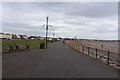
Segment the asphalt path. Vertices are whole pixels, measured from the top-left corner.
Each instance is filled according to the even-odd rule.
[[[47,49],[31,49],[30,51],[26,51],[9,53],[4,53],[2,56],[3,60],[2,58],[2,74],[3,78],[117,78],[118,76],[118,71],[115,69],[94,59],[90,57],[76,51],[70,48],[64,44],[63,45],[62,41],[60,41],[49,45]]]

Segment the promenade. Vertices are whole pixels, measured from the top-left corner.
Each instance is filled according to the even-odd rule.
[[[98,61],[85,55],[78,52],[70,48],[64,44],[63,45],[62,41],[59,41],[55,43],[49,45],[47,49],[32,49],[29,51],[25,51],[9,53],[4,53],[2,56],[2,70],[3,78],[117,78],[118,76],[118,71],[115,69],[105,64],[101,63]]]

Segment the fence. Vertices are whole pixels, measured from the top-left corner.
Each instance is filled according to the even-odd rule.
[[[89,56],[97,59],[111,66],[114,66],[115,68],[120,69],[120,61],[118,59],[120,58],[118,58],[120,55],[120,54],[108,51],[101,50],[96,48],[91,48],[93,47],[86,46],[81,43],[79,43],[75,40],[65,40],[64,43],[68,46],[76,50],[77,51],[78,51]]]

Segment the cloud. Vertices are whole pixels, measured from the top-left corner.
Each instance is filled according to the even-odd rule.
[[[70,12],[65,13],[68,15],[81,16],[93,18],[104,18],[114,16],[118,15],[117,14],[118,9],[117,6],[119,4],[112,2],[106,2],[108,3],[102,2],[97,3],[99,2],[95,2],[91,3],[85,3],[81,4],[77,3],[77,4],[75,3],[77,6],[78,4],[81,5],[81,7],[79,6],[76,7],[76,6],[71,7],[76,10],[72,11],[72,9],[70,9]]]
[[[52,36],[54,30],[56,34],[56,36],[68,37],[87,38],[107,39],[117,39],[117,35],[118,25],[117,20],[118,22],[117,16],[118,18],[118,4],[114,2],[71,2],[28,2],[6,2],[2,4],[2,14],[3,32],[7,32],[19,34],[34,35],[40,35],[44,36],[45,34],[45,27],[42,27],[42,25],[46,24],[46,16],[49,16],[49,25],[51,25],[54,27],[50,28],[49,29],[49,36]],[[101,35],[101,33],[105,35],[102,36],[102,38],[98,36]],[[115,35],[110,35],[113,34]],[[97,37],[96,35],[97,33]]]

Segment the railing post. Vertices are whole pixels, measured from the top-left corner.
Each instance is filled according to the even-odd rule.
[[[89,55],[89,46],[88,48],[88,57]]]
[[[109,55],[110,57],[110,52],[108,50],[108,56],[107,63],[109,66],[109,59],[110,61]]]
[[[97,48],[96,50],[96,60],[97,58]]]

